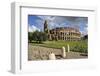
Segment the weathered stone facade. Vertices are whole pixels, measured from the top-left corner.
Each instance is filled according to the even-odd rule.
[[[48,27],[47,21],[45,21],[44,26],[44,32],[46,32],[48,36],[49,40],[61,40],[72,41],[76,41],[81,39],[81,34],[79,30],[71,27],[62,27],[56,28],[49,30]]]

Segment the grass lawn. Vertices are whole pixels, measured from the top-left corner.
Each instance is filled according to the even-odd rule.
[[[40,44],[33,41],[33,43],[29,43],[34,46],[35,45],[36,46],[40,46],[52,48],[62,48],[63,46],[67,49],[67,44],[69,44],[71,52],[72,51],[81,52],[85,52],[83,51],[87,52],[88,47],[88,43],[86,39],[85,41],[46,41]],[[67,51],[68,50],[66,50],[66,51]]]

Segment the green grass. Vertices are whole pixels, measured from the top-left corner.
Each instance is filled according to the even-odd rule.
[[[84,41],[46,41],[40,44],[33,41],[34,42],[29,44],[32,44],[34,46],[35,45],[36,46],[40,46],[52,48],[62,48],[64,46],[66,49],[67,52],[67,44],[69,44],[71,52],[72,51],[79,52],[83,52],[87,53],[88,51],[88,44],[87,40]]]

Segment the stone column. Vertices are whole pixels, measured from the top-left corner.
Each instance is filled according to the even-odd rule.
[[[50,53],[49,56],[49,60],[56,60],[55,54],[54,53]]]
[[[65,47],[62,47],[63,57],[64,59],[66,56],[66,52]]]
[[[67,46],[68,49],[67,52],[70,52],[70,48],[68,43]]]

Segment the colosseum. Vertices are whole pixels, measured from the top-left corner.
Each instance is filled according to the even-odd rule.
[[[44,32],[47,33],[49,41],[50,40],[59,40],[72,41],[76,41],[81,40],[81,34],[79,30],[80,29],[76,29],[71,27],[58,27],[50,30],[48,29],[48,25],[47,21],[45,21],[44,26]]]

